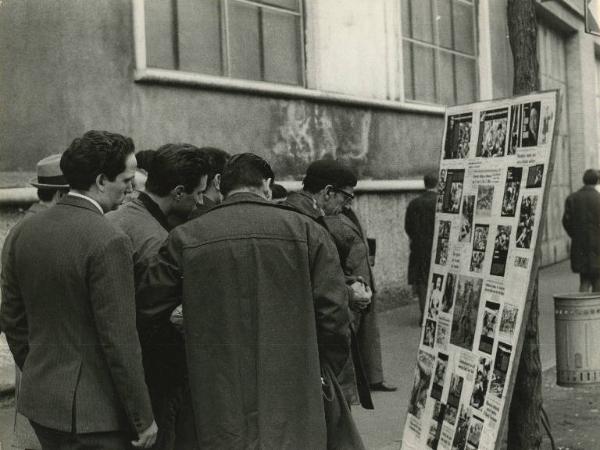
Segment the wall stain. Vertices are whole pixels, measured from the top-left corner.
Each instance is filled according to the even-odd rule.
[[[282,173],[291,178],[300,179],[309,163],[318,159],[340,159],[356,170],[360,176],[364,171],[368,162],[369,146],[369,137],[372,126],[372,115],[371,111],[341,109],[305,102],[304,101],[272,101],[271,108],[270,147],[271,155],[270,160],[276,173]]]

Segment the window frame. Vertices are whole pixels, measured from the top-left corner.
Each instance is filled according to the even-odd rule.
[[[401,68],[400,79],[401,87],[400,94],[402,101],[410,104],[429,105],[445,105],[441,103],[437,103],[440,98],[440,71],[440,54],[443,53],[473,60],[474,64],[476,85],[474,90],[475,96],[474,102],[492,98],[491,87],[491,57],[489,25],[489,13],[488,0],[450,0],[472,7],[473,13],[473,32],[474,54],[470,55],[444,46],[439,43],[439,27],[435,22],[432,26],[432,35],[434,42],[428,42],[405,36],[401,17],[399,22],[400,28],[399,34],[400,64]],[[434,52],[434,75],[435,83],[434,87],[435,103],[417,99],[409,99],[406,92],[405,77],[407,66],[404,62],[407,56],[404,51],[404,42],[430,49]],[[431,0],[431,10],[432,20],[438,14],[437,1]],[[456,77],[454,76],[454,95],[456,95]],[[447,106],[455,106],[462,103],[454,103]],[[488,73],[489,77],[484,77],[483,73]],[[414,72],[412,75],[414,87]],[[399,4],[405,0],[398,0]],[[401,8],[399,12],[402,15]]]
[[[144,0],[131,0],[133,24],[134,54],[135,61],[133,78],[136,83],[194,87],[200,89],[216,90],[245,93],[263,96],[291,99],[299,99],[354,106],[373,107],[380,109],[409,112],[439,116],[443,116],[445,112],[445,106],[434,104],[422,104],[400,100],[385,100],[323,91],[308,87],[262,81],[249,80],[170,69],[147,67],[145,16],[145,9]],[[301,0],[302,5],[304,29],[300,29],[304,47],[301,52],[303,60],[303,78],[305,85],[310,83],[310,69],[307,65],[307,53],[311,44],[306,42],[306,28],[307,20],[304,0]]]

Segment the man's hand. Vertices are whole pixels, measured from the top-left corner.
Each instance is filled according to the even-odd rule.
[[[138,441],[132,441],[133,447],[140,448],[149,448],[153,446],[156,441],[158,429],[157,425],[154,420],[151,425],[145,430],[141,432],[138,436]]]
[[[372,293],[371,289],[363,283],[359,281],[356,281],[350,286],[352,290],[352,295],[350,301],[350,309],[354,311],[360,311],[365,309],[371,303]]]

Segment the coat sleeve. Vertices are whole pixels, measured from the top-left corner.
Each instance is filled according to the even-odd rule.
[[[350,344],[350,337],[348,299],[348,290],[346,286],[337,251],[325,228],[314,226],[309,229],[309,244],[313,300],[315,307],[317,334],[321,364],[329,366],[338,375],[349,358]]]
[[[169,316],[176,306],[181,305],[182,285],[182,273],[180,261],[182,250],[181,241],[175,229],[169,236],[156,255],[148,259],[143,263],[143,267],[140,271],[136,292],[136,299],[138,318],[138,323],[143,327],[149,326],[164,316]]]
[[[562,219],[562,223],[565,230],[570,237],[573,237],[573,231],[572,202],[570,198],[568,197],[565,202],[565,206],[564,213]]]
[[[409,239],[413,240],[417,239],[418,229],[419,225],[418,224],[418,217],[416,204],[413,200],[408,206],[405,215],[405,222],[404,226],[406,234],[408,235]]]
[[[14,251],[15,253],[14,244],[16,240],[17,230],[13,230],[6,239],[2,252],[1,263],[2,263],[1,282],[1,286],[2,300],[0,308],[0,326],[5,333],[8,344],[17,366],[22,369],[24,362],[29,351],[28,338],[28,326],[24,302],[20,290],[15,270]]]
[[[110,239],[90,257],[88,282],[90,293],[91,308],[98,336],[115,386],[125,411],[131,424],[138,433],[149,427],[154,419],[143,370],[140,344],[136,328],[135,294],[134,287],[132,254],[131,243],[125,235],[119,234]]]

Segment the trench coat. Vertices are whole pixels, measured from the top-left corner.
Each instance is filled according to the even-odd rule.
[[[347,293],[336,250],[325,230],[309,218],[250,193],[240,193],[233,195],[204,215],[174,229],[154,262],[150,264],[138,290],[141,308],[148,307],[154,311],[162,307],[169,308],[173,293],[179,291],[183,299],[184,325],[192,401],[199,444],[201,449],[325,449],[328,445],[321,384],[321,366],[327,364],[338,374],[348,358],[349,347]]]
[[[587,185],[568,196],[565,202],[565,209],[562,220],[563,225],[572,241],[570,254],[572,271],[578,273],[596,275],[600,274],[600,193],[591,185]]]
[[[371,289],[373,293],[371,304],[364,311],[352,313],[352,324],[356,333],[361,362],[364,366],[365,373],[369,384],[375,384],[383,381],[383,375],[380,336],[375,308],[376,298],[376,290],[371,266],[369,262],[369,250],[364,232],[353,211],[350,210],[346,213],[325,217],[325,222],[337,247],[344,272],[347,277],[356,278],[360,277]]]

